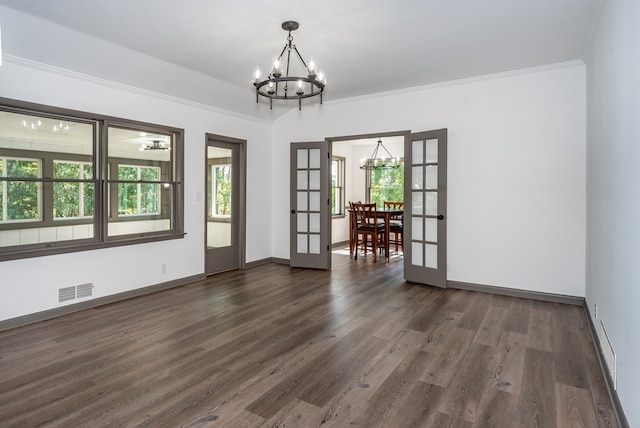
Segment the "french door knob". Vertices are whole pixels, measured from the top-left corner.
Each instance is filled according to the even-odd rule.
[[[437,218],[438,220],[442,220],[444,219],[444,215],[438,215]]]
[[[296,210],[292,209],[291,212],[291,214],[296,214]]]

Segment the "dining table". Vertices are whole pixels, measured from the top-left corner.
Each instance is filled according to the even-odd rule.
[[[404,212],[404,209],[384,208],[376,208],[375,213],[376,218],[383,219],[385,225],[384,242],[385,261],[388,262],[390,257],[389,253],[390,229],[391,219],[398,216],[402,216]],[[356,251],[355,245],[357,232],[356,224],[356,220],[352,209],[349,209],[349,226],[350,224],[349,243],[350,255],[353,255],[354,251]]]

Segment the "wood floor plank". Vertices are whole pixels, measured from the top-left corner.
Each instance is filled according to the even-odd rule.
[[[504,321],[507,314],[507,309],[491,306],[487,311],[473,339],[473,342],[495,347],[500,339],[505,328]]]
[[[526,369],[523,373],[522,387],[518,405],[518,421],[520,426],[533,427],[556,427],[556,399],[554,357],[553,353],[542,351],[532,348],[527,348],[525,352],[525,365]],[[560,425],[561,428],[567,425]]]
[[[470,330],[460,328],[456,328],[450,335],[448,340],[439,350],[420,379],[425,382],[444,387],[448,387],[453,379],[459,372],[459,368],[467,353],[468,348],[472,343],[475,333]]]
[[[367,409],[364,410],[361,421],[356,420],[355,424],[362,426],[372,426],[376,424],[391,426],[391,420],[396,419],[403,413],[405,402],[413,391],[418,381],[420,376],[425,370],[429,362],[429,355],[421,351],[413,351],[405,356],[395,369],[376,390],[367,404]]]
[[[523,374],[527,369],[525,366],[525,354],[527,343],[527,335],[523,334],[505,331],[503,334],[496,350],[495,369],[494,381],[497,388],[503,391],[508,392],[515,396],[519,396],[521,391]]]
[[[594,407],[592,405],[592,398],[590,392],[581,388],[577,388],[560,383],[556,383],[556,405],[558,426],[563,426],[562,424],[573,427],[598,427],[598,421]]]
[[[530,318],[528,336],[528,347],[537,349],[542,351],[553,352],[554,350],[554,329],[553,316],[550,308],[538,306],[530,309]]]
[[[554,333],[555,331],[554,340],[555,375],[556,381],[579,388],[587,388],[588,382],[588,377],[584,351],[581,350],[580,340],[577,334],[578,330],[586,327],[577,319],[582,309],[575,307],[566,308],[556,304],[552,306]],[[562,324],[566,328],[559,328]]]
[[[124,427],[261,427],[272,426],[461,427],[565,426],[588,424],[599,427],[616,427],[613,413],[583,310],[577,307],[463,290],[442,289],[404,282],[402,258],[393,257],[388,263],[374,263],[371,257],[356,260],[334,254],[332,270],[308,270],[273,263],[247,270],[227,272],[184,286],[98,307],[39,323],[0,332],[0,424],[2,428],[41,426]]]
[[[459,418],[472,423],[479,418],[481,408],[480,405],[483,394],[495,392],[495,386],[491,384],[494,377],[492,360],[496,358],[493,348],[486,345],[472,343],[469,347],[455,377],[452,380],[439,407],[440,412],[444,413],[454,418]]]

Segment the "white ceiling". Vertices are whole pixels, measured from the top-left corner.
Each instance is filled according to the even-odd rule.
[[[247,97],[237,104],[225,103],[224,97],[209,102],[213,105],[260,117],[264,117],[268,105],[242,107],[256,101],[250,79],[255,65],[268,70],[271,59],[282,51],[287,35],[280,27],[284,20],[297,20],[301,28],[293,33],[295,43],[305,59],[314,56],[328,76],[325,101],[381,92],[581,59],[602,0],[313,0],[255,0],[233,1],[198,0],[0,0],[0,4],[106,41],[226,82],[230,89],[225,94],[237,91]],[[118,63],[110,70],[104,64],[118,61],[87,55],[73,55],[76,45],[68,39],[60,39],[67,51],[57,53],[55,65],[81,72],[92,72],[92,62],[101,62],[101,77],[130,84],[140,80],[138,69]],[[12,37],[28,37],[32,44],[47,45],[51,51],[55,34],[7,34],[3,20],[3,40],[9,53],[21,57],[21,49],[26,52],[26,41],[11,41]],[[287,106],[297,109],[297,102]],[[184,98],[195,98],[185,92]],[[47,56],[44,52],[36,60]],[[103,55],[111,54],[105,48]]]

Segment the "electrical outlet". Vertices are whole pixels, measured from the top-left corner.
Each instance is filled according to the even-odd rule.
[[[161,264],[161,274],[163,274],[163,275],[167,273],[167,265],[168,264],[165,263]]]

